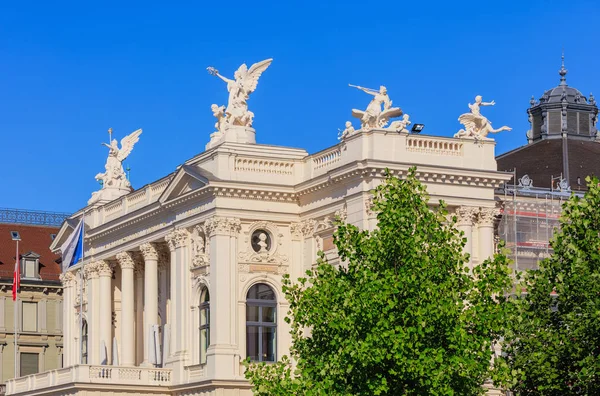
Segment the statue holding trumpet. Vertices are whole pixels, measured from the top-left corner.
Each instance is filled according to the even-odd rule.
[[[379,90],[377,90],[349,84],[350,87],[356,88],[368,94],[374,96],[365,111],[354,109],[352,111],[352,115],[361,120],[361,129],[366,131],[372,129],[383,129],[388,123],[390,118],[401,116],[403,113],[401,109],[392,107],[392,102],[389,97],[385,86],[381,86]]]

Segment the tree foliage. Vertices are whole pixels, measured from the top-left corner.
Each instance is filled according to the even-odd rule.
[[[247,364],[246,376],[252,384],[256,395],[477,395],[483,393],[482,385],[489,376],[492,342],[499,337],[505,325],[507,303],[501,296],[511,287],[507,260],[502,254],[487,260],[470,273],[463,249],[465,239],[455,227],[456,217],[449,218],[443,201],[434,210],[429,205],[425,187],[416,179],[414,167],[404,180],[389,175],[374,193],[374,209],[377,213],[378,227],[375,231],[362,231],[352,225],[340,223],[333,237],[343,265],[334,266],[326,262],[322,253],[315,268],[296,283],[285,277],[283,290],[291,306],[287,320],[291,324],[293,365],[287,358],[275,364]]]
[[[516,300],[517,311],[506,339],[505,357],[497,363],[497,378],[520,395],[565,395],[569,394],[600,395],[600,190],[597,179],[588,179],[588,191],[583,198],[572,196],[564,205],[559,229],[550,243],[554,252],[549,258],[541,262],[539,270],[527,272],[521,281],[528,292]]]

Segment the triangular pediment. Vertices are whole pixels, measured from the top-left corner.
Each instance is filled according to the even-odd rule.
[[[159,199],[160,202],[166,202],[195,190],[202,188],[208,184],[211,174],[201,169],[186,165],[182,165],[175,176],[172,180]]]
[[[60,229],[50,246],[50,250],[54,252],[59,249],[73,231],[79,222],[80,218],[67,218],[62,224]]]

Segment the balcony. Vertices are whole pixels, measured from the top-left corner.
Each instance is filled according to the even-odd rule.
[[[6,384],[6,395],[11,395],[25,393],[31,393],[39,395],[48,394],[63,394],[68,390],[75,392],[79,389],[90,389],[107,388],[104,386],[110,384],[113,389],[117,387],[123,392],[154,394],[170,394],[168,388],[171,384],[171,369],[133,367],[77,365],[70,367],[36,374],[9,380]]]

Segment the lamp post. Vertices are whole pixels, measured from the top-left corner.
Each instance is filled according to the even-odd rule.
[[[14,377],[17,378],[18,367],[17,356],[18,344],[17,340],[18,336],[18,297],[18,286],[20,279],[15,278],[13,287],[17,288],[15,292],[14,307]],[[19,253],[19,241],[21,240],[20,235],[18,231],[11,231],[11,239],[16,242],[15,271],[14,276],[20,278],[20,270],[16,266],[20,266]]]

